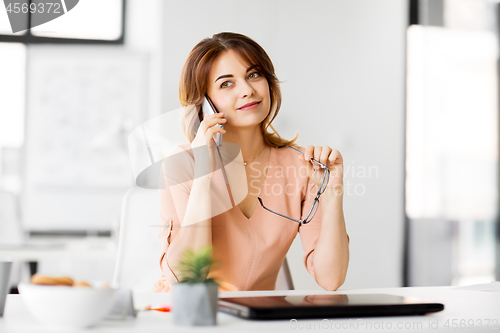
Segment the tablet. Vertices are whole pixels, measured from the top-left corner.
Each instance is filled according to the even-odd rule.
[[[219,310],[226,313],[247,319],[283,319],[316,318],[362,317],[381,316],[422,315],[428,313],[444,310],[444,305],[440,303],[426,302],[413,298],[384,294],[327,294],[329,295],[281,296],[265,296],[245,297],[223,298],[219,300]]]

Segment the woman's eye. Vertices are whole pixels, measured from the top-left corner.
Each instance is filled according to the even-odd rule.
[[[260,76],[260,73],[256,72],[254,72],[250,74],[249,77],[251,78],[255,78]]]
[[[222,83],[220,87],[223,88],[227,88],[234,84],[233,83],[228,81],[226,81]],[[260,77],[260,73],[256,72],[252,72],[254,73],[249,74],[249,78],[251,78],[251,79]]]

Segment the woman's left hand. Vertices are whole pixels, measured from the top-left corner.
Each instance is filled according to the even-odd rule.
[[[299,154],[299,158],[303,161],[307,168],[307,173],[311,180],[319,187],[321,184],[323,177],[324,170],[315,162],[310,159],[313,158],[326,166],[330,171],[330,178],[327,187],[333,189],[342,191],[343,183],[343,158],[339,151],[328,146],[320,147],[322,146],[316,146],[309,145],[305,150],[303,155]]]

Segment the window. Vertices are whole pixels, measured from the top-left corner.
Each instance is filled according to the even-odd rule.
[[[26,56],[28,44],[44,43],[53,44],[123,44],[124,40],[125,12],[125,0],[54,0],[53,3],[60,3],[63,8],[64,14],[51,21],[13,34],[7,11],[8,4],[15,1],[1,1],[0,6],[0,74],[0,128],[0,189],[7,190],[18,194],[21,187],[21,152],[24,142],[24,127],[26,83]],[[39,4],[43,2],[39,0],[19,0],[18,3],[25,3],[31,5]],[[25,20],[27,27],[33,18],[27,10]]]
[[[10,1],[5,1],[5,8],[0,3],[0,42],[16,42],[28,44],[33,43],[100,44],[123,44],[124,40],[125,0],[93,0],[75,1],[70,2],[74,4],[69,7],[70,1],[64,0],[61,2],[63,8],[64,14],[52,20],[45,23],[17,33],[12,33],[12,31],[7,10],[7,3]],[[26,27],[36,20],[34,15],[27,11],[26,16]],[[41,2],[34,0],[29,0],[30,6]],[[28,0],[18,1],[21,2]],[[55,3],[59,2],[54,0]]]
[[[499,40],[497,26],[498,5],[492,2],[460,0],[440,1],[422,0],[417,23],[408,28],[406,156],[406,209],[409,231],[409,268],[408,285],[460,285],[495,281],[495,230],[498,211],[498,153],[499,149],[498,140],[498,78]]]
[[[19,162],[21,149],[24,142],[24,121],[25,95],[26,45],[18,43],[0,43],[0,77],[0,162],[0,189],[8,190],[15,193],[19,193],[21,184]]]

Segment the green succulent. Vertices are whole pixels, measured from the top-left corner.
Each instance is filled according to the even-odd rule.
[[[215,265],[215,261],[212,255],[212,246],[208,246],[203,248],[198,251],[191,249],[186,250],[179,264],[180,277],[179,282],[186,283],[217,283],[213,278],[207,278],[211,268]]]

